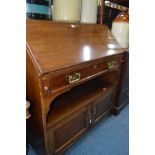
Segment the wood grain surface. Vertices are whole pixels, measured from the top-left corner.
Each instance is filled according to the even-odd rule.
[[[91,24],[84,24],[60,23],[49,21],[31,20],[27,20],[27,45],[32,55],[35,59],[37,66],[41,74],[47,73],[53,71],[79,64],[84,63],[105,57],[111,55],[113,55],[124,52],[123,51],[109,30],[107,26],[103,25]]]

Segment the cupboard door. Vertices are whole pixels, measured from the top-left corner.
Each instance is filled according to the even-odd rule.
[[[55,150],[55,154],[60,154],[64,152],[69,146],[73,144],[75,140],[76,140],[82,135],[86,132],[89,127],[90,113],[90,106],[86,106],[84,107],[78,111],[75,112],[66,118],[55,126],[54,127],[54,132]]]
[[[92,126],[107,114],[111,113],[110,112],[110,110],[112,106],[112,100],[113,92],[109,92],[111,93],[108,93],[101,97],[96,100],[93,104],[92,120]]]

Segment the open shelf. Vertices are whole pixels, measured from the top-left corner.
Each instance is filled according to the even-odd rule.
[[[47,116],[47,126],[49,127],[54,124],[60,121],[66,117],[84,106],[88,105],[90,103],[99,97],[111,92],[112,91],[113,91],[114,86],[110,83],[104,81],[98,78],[94,79],[81,85],[77,86],[73,88],[69,91],[59,96],[51,103],[51,107]]]

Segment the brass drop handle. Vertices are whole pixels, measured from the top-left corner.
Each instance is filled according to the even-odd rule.
[[[107,64],[107,68],[110,69],[114,69],[112,68],[116,67],[116,61],[112,61],[108,63]]]
[[[75,73],[72,75],[67,76],[68,82],[71,84],[80,80],[81,74],[79,73]]]

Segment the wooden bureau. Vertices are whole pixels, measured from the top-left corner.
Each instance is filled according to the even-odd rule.
[[[31,103],[31,117],[30,119],[31,125],[38,139],[42,139],[41,145],[46,149],[45,155],[63,154],[66,149],[70,147],[73,143],[83,135],[98,122],[98,121],[111,113],[116,100],[116,93],[120,75],[120,71],[124,52],[120,46],[112,35],[107,26],[103,25],[64,23],[60,23],[49,21],[27,20],[27,24],[26,65],[26,86],[27,98]]]

